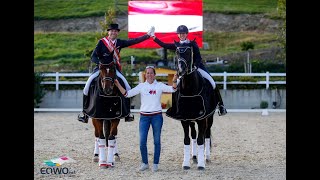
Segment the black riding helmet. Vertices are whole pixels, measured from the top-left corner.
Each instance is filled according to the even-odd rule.
[[[180,25],[179,27],[178,25],[177,32],[178,33],[188,33],[188,28],[184,25]]]

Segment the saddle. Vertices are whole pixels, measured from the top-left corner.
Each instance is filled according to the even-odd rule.
[[[92,118],[103,119],[107,120],[116,119],[121,119],[129,115],[130,111],[130,98],[125,98],[119,90],[117,89],[119,96],[115,96],[113,95],[109,96],[105,95],[99,87],[99,76],[94,79],[91,82],[88,95],[89,101],[87,108],[84,108],[84,112],[89,116]],[[121,78],[118,78],[118,80],[123,87],[125,87],[125,86]],[[117,88],[116,86],[113,88]]]
[[[166,113],[167,116],[172,118],[176,120],[200,120],[205,118],[211,115],[215,112],[217,105],[216,95],[209,81],[205,79],[204,78],[204,83],[202,83],[203,88],[201,92],[199,94],[191,96],[185,96],[178,90],[182,87],[178,87],[178,89],[175,93],[172,94],[172,107],[169,108]],[[178,85],[181,86],[181,83]]]

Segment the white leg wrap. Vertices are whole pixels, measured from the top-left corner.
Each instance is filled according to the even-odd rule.
[[[119,153],[118,148],[117,141],[115,141],[114,147],[113,154]]]
[[[197,166],[200,167],[205,167],[204,154],[204,145],[198,145],[198,162]]]
[[[184,160],[182,166],[186,166],[190,167],[190,145],[184,145]]]
[[[197,140],[196,139],[192,139],[192,156],[196,156],[197,154]]]
[[[107,160],[106,157],[106,139],[99,139],[99,166],[106,166],[107,161],[105,160]]]
[[[205,138],[205,159],[210,160],[210,138]]]
[[[108,140],[108,155],[107,162],[110,163],[114,162],[114,154],[115,140]]]
[[[99,154],[99,138],[96,137],[95,140],[94,155],[96,154]]]

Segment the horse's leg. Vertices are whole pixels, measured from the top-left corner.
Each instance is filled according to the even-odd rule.
[[[208,116],[207,122],[207,126],[205,134],[205,159],[207,163],[211,162],[210,157],[210,153],[212,145],[211,140],[212,139],[211,136],[211,128],[213,124],[213,116],[212,114],[209,118]]]
[[[192,140],[191,145],[191,151],[193,163],[197,163],[197,144],[196,135],[197,137],[195,126],[195,122],[190,122],[191,136]]]
[[[115,145],[113,155],[114,153],[114,159],[116,162],[120,162],[120,158],[119,154],[117,141],[115,141]]]
[[[117,127],[120,121],[120,119],[112,119],[114,120],[109,120],[111,121],[110,134],[108,138],[108,156],[107,161],[109,165],[113,166],[114,164],[114,150],[116,142],[116,138],[115,137],[117,134]]]
[[[109,120],[104,120],[104,135],[105,137],[109,137],[110,133],[111,125],[111,121]],[[106,142],[107,148],[108,146],[108,142]]]
[[[110,134],[111,122],[110,120],[103,120],[104,124],[103,122],[104,130],[104,135],[107,139],[108,138]],[[106,150],[108,151],[108,140],[106,140],[106,148],[107,146]]]
[[[92,119],[92,123],[94,127],[95,141],[94,153],[93,162],[98,162],[99,160],[99,137],[98,126],[97,121],[99,120],[95,119]]]
[[[99,166],[102,170],[103,169],[107,168],[106,149],[106,141],[105,137],[103,133],[103,120],[92,118],[93,124],[94,122],[95,131],[97,131],[99,136]]]
[[[121,161],[120,160],[120,158],[118,148],[118,144],[116,140],[115,143],[115,144],[113,152],[114,156],[114,160],[117,162]],[[115,139],[118,138],[116,137],[117,133],[117,132],[116,130]],[[119,122],[118,123],[119,125]],[[108,136],[109,138],[109,135]]]
[[[202,119],[204,120],[197,120],[198,128],[198,135],[197,139],[198,149],[198,162],[197,166],[199,170],[203,170],[205,169],[204,152],[204,135],[206,128],[206,119]]]
[[[190,144],[189,129],[189,125],[190,121],[185,121],[181,120],[181,122],[184,132],[184,158],[182,166],[184,170],[190,169]]]

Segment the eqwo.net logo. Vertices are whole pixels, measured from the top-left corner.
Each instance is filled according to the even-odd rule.
[[[70,168],[66,167],[61,167],[62,164],[68,163],[72,163],[76,162],[76,161],[69,157],[65,156],[62,156],[60,157],[48,160],[45,160],[43,164],[47,165],[47,167],[43,167],[40,169],[40,173],[43,174],[75,174],[75,171]]]
[[[45,159],[44,164],[48,166],[53,167],[58,166],[56,167],[63,165],[61,164],[74,162],[76,161],[71,158],[66,156],[62,156],[62,157],[55,158],[50,160],[46,160]]]

